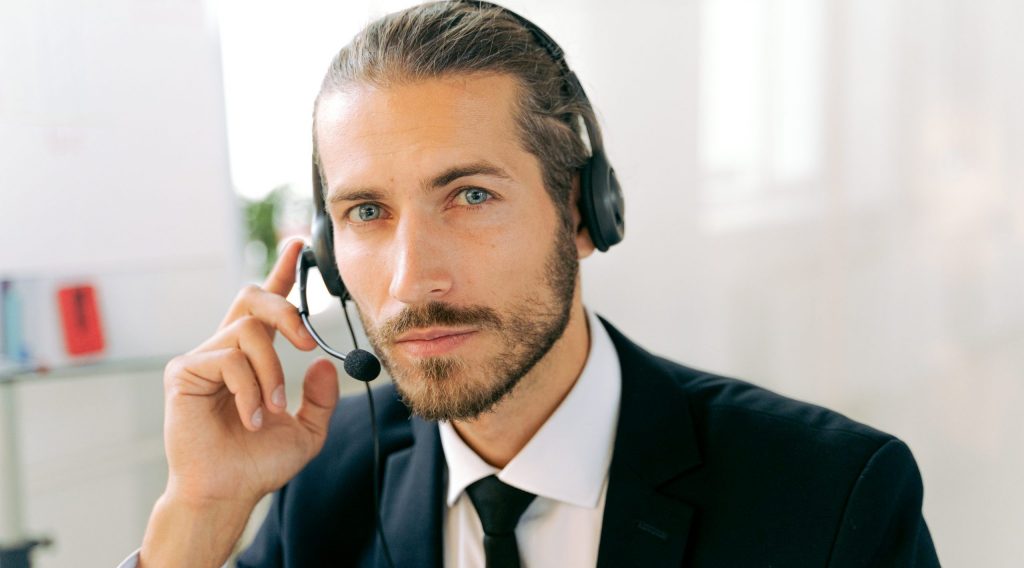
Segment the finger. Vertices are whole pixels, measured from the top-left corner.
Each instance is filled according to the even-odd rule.
[[[225,348],[217,350],[201,352],[178,357],[171,361],[165,374],[165,381],[169,396],[210,396],[225,388],[232,393],[238,414],[244,426],[251,431],[257,431],[262,424],[261,391],[254,371],[248,358],[239,348]]]
[[[320,358],[310,365],[306,372],[303,387],[303,398],[299,409],[296,414],[296,418],[312,436],[314,440],[313,449],[314,453],[319,452],[327,433],[330,418],[337,403],[339,394],[338,383],[338,374],[333,364],[326,359]]]
[[[275,331],[280,331],[285,338],[297,348],[304,351],[308,351],[316,348],[316,343],[309,334],[299,315],[298,309],[285,298],[279,295],[271,293],[255,285],[248,285],[241,290],[219,329],[223,329],[243,317],[252,316],[264,323],[272,338]]]
[[[234,396],[235,405],[244,426],[251,431],[257,431],[262,427],[263,419],[263,409],[261,391],[256,375],[249,359],[239,349],[226,349],[221,368],[225,385]]]
[[[271,334],[260,320],[251,316],[246,316],[237,320],[221,331],[194,351],[211,351],[228,348],[235,348],[241,350],[249,360],[259,385],[262,399],[271,412],[278,413],[285,410],[286,404],[284,393],[284,377],[281,362],[273,346]]]
[[[294,239],[285,242],[275,264],[263,285],[264,290],[280,296],[286,296],[295,283],[295,269],[298,256],[306,243],[301,239]]]

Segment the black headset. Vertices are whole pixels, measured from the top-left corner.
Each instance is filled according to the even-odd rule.
[[[624,201],[621,189],[614,170],[605,153],[601,132],[598,124],[585,113],[582,117],[589,141],[591,155],[580,171],[581,200],[580,207],[583,221],[596,248],[603,252],[621,241],[624,235]],[[311,231],[312,248],[317,266],[330,293],[344,300],[348,299],[348,293],[336,264],[333,246],[333,225],[326,208],[320,169],[314,154],[312,167],[313,197],[315,208]],[[495,8],[516,19],[550,55],[559,66],[567,86],[588,108],[592,106],[578,78],[565,61],[564,52],[552,38],[540,28],[525,18],[503,7],[484,1],[462,0],[467,4],[481,8]]]

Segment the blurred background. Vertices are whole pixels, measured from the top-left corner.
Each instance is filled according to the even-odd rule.
[[[1015,0],[644,0],[638,2],[509,0],[506,4],[536,22],[560,42],[598,110],[608,150],[626,191],[628,233],[623,245],[583,262],[585,302],[638,342],[683,363],[747,380],[833,409],[904,438],[920,463],[925,485],[924,509],[942,562],[950,566],[1022,566],[1024,550],[1024,253],[1024,4]],[[162,444],[162,367],[171,356],[189,350],[211,335],[240,285],[260,279],[281,237],[308,233],[311,105],[330,56],[368,21],[410,3],[376,0],[266,2],[179,0],[5,0],[0,6],[0,266],[3,354],[0,360],[0,545],[47,537],[53,542],[33,555],[39,567],[112,567],[139,546],[150,510],[167,479]],[[318,325],[339,344],[346,345],[338,306],[321,294],[313,299]],[[293,391],[312,356],[280,345]]]

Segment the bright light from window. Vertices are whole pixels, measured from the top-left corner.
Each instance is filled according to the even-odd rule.
[[[777,194],[803,190],[806,195],[817,183],[822,161],[823,39],[823,3],[817,0],[706,0],[702,5],[699,134],[704,199],[709,204],[748,207],[751,214],[743,213],[744,223],[755,220],[747,217],[785,210],[805,209],[805,203],[754,203]]]
[[[369,3],[352,1],[250,2],[239,0],[218,0],[215,9],[219,16],[230,163],[233,182],[239,194],[251,199],[262,198],[277,186],[289,184],[302,189],[305,195],[310,189],[311,122],[312,104],[330,59],[369,19]]]

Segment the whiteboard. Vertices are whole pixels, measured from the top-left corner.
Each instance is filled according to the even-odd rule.
[[[224,310],[239,279],[240,222],[229,174],[222,81],[216,23],[203,1],[108,0],[100,11],[92,3],[72,0],[4,0],[0,5],[0,278],[39,282],[34,324],[45,331],[57,323],[50,305],[51,291],[62,282],[91,282],[98,288],[112,356],[137,356],[178,351],[205,337]]]

